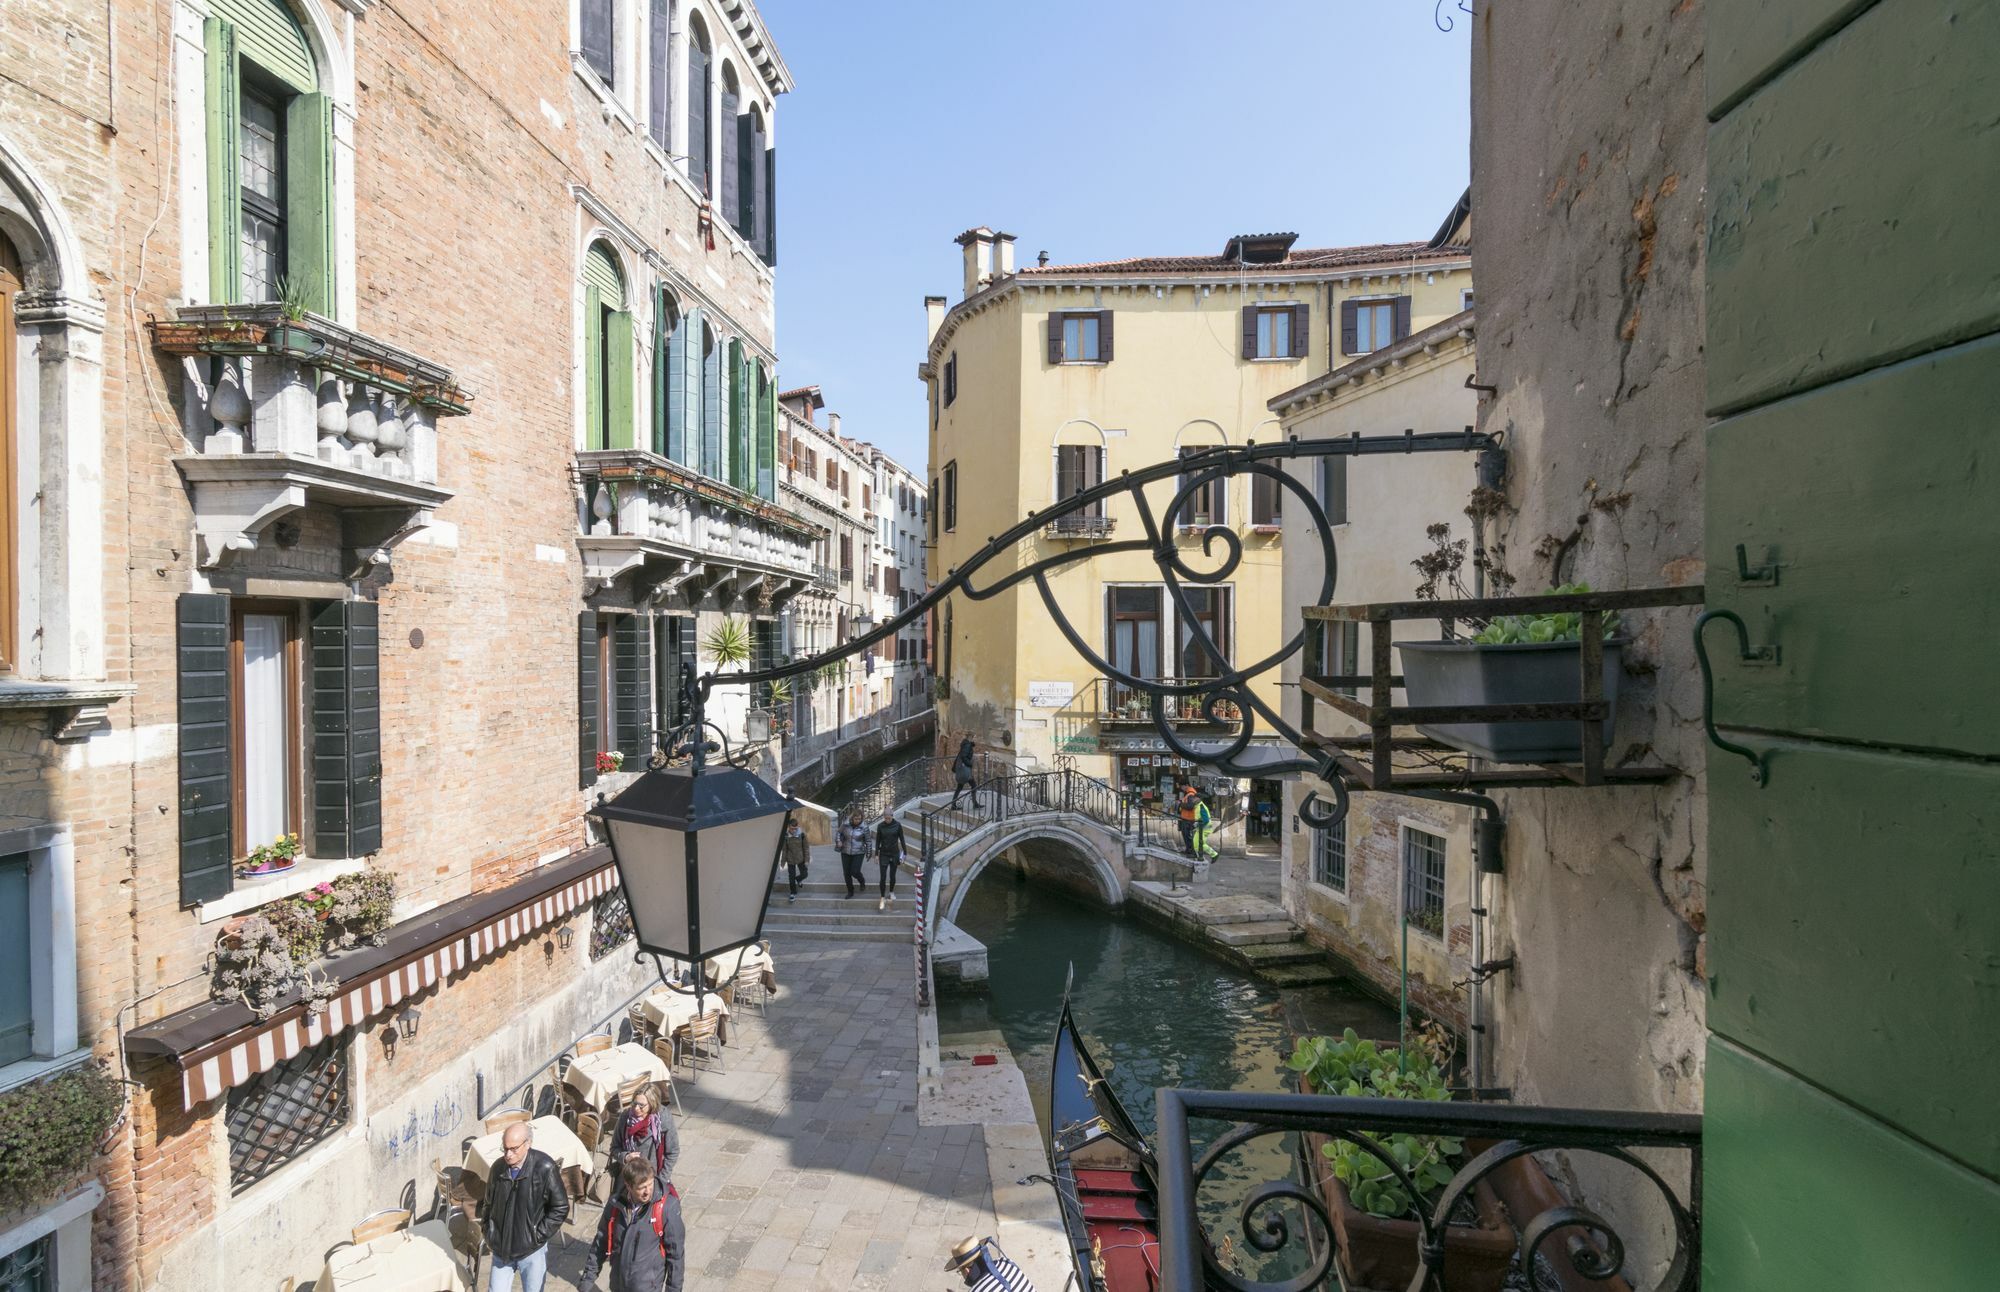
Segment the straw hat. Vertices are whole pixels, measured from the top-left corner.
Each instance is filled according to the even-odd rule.
[[[967,1237],[955,1246],[945,1266],[947,1272],[956,1272],[982,1254],[983,1240],[976,1237]]]

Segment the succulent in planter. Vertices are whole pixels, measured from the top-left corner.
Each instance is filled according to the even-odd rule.
[[[337,993],[338,985],[314,966],[323,956],[365,943],[381,945],[392,918],[396,884],[391,872],[372,866],[318,885],[297,896],[267,904],[255,914],[229,924],[218,937],[214,953],[212,995],[218,999],[240,999],[262,1020],[271,1017],[294,990],[310,1011],[316,1012]]]
[[[1380,1218],[1407,1216],[1417,1204],[1432,1201],[1453,1177],[1453,1163],[1464,1153],[1463,1141],[1453,1137],[1401,1133],[1365,1136],[1404,1171],[1421,1196],[1415,1198],[1382,1159],[1360,1145],[1344,1140],[1330,1140],[1323,1150],[1356,1207]],[[1449,1093],[1441,1068],[1427,1055],[1415,1051],[1404,1057],[1393,1047],[1380,1046],[1348,1028],[1339,1039],[1320,1036],[1301,1037],[1287,1063],[1293,1070],[1304,1074],[1315,1090],[1325,1094],[1394,1099],[1448,1100]]]
[[[1580,641],[1582,615],[1576,611],[1533,615],[1500,616],[1490,621],[1472,639],[1475,643],[1486,645],[1509,645]],[[1546,595],[1581,595],[1593,591],[1587,583],[1576,582],[1551,588]],[[1602,635],[1607,641],[1618,637],[1620,624],[1617,612],[1611,611],[1603,615]]]

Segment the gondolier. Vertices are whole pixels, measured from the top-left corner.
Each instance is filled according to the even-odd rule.
[[[953,1250],[945,1268],[960,1275],[964,1282],[976,1292],[1035,1292],[1034,1285],[1013,1261],[1008,1259],[993,1240],[969,1237],[960,1242]]]

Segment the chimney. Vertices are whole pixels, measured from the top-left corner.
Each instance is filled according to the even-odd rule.
[[[995,256],[994,277],[999,278],[1011,276],[1015,273],[1015,235],[1002,232],[995,234]]]
[[[827,416],[828,420],[828,434],[837,441],[840,435],[841,415],[836,412],[829,412]]]
[[[927,331],[926,340],[927,344],[934,339],[941,327],[946,313],[947,298],[939,295],[927,295],[924,300],[927,323]]]
[[[960,234],[955,240],[963,248],[964,278],[964,296],[970,297],[990,283],[993,276],[993,251],[995,234],[989,227],[980,226]]]

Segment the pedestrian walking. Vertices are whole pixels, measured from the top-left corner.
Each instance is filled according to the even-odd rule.
[[[655,1175],[645,1157],[634,1152],[618,1162],[619,1187],[607,1204],[584,1262],[578,1285],[580,1292],[594,1292],[599,1269],[609,1270],[609,1292],[682,1292],[685,1267],[685,1227],[677,1191],[668,1178]]]
[[[635,1092],[630,1106],[617,1116],[610,1148],[609,1161],[616,1163],[633,1152],[646,1159],[654,1174],[671,1182],[680,1151],[677,1129],[671,1116],[663,1110],[653,1089],[648,1087]]]
[[[1199,795],[1191,782],[1182,785],[1177,801],[1184,851],[1191,856],[1195,855],[1195,833]]]
[[[878,910],[884,910],[890,897],[894,896],[904,845],[905,832],[892,807],[884,809],[882,820],[875,829],[874,842],[879,875]]]
[[[863,824],[861,811],[857,808],[851,811],[847,822],[836,830],[835,845],[840,856],[847,898],[851,899],[857,891],[864,892],[866,887],[863,863],[872,841],[872,834]]]
[[[974,767],[975,759],[974,742],[970,736],[966,736],[962,740],[952,766],[955,787],[950,806],[955,809],[962,794],[971,789],[973,796],[973,809],[978,810]]]
[[[1197,797],[1192,842],[1195,859],[1213,861],[1219,857],[1219,851],[1210,846],[1210,838],[1213,822],[1212,814],[1206,800]]]
[[[1004,1254],[993,1239],[968,1238],[957,1244],[945,1266],[947,1271],[958,1273],[965,1284],[976,1292],[1035,1292],[1034,1285],[1020,1268]]]
[[[510,1292],[517,1280],[524,1292],[543,1292],[547,1274],[547,1245],[568,1218],[569,1204],[557,1164],[550,1156],[532,1147],[532,1130],[526,1122],[509,1124],[502,1133],[503,1160],[493,1169],[480,1210],[485,1239],[493,1257],[490,1292]]]
[[[795,903],[800,888],[808,876],[810,846],[799,823],[794,819],[789,818],[781,841],[781,857],[787,873],[789,895],[787,903]]]

